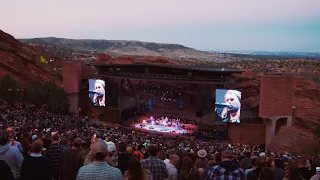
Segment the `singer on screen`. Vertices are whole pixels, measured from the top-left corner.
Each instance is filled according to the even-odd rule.
[[[232,90],[227,90],[224,96],[224,103],[219,103],[215,105],[217,105],[217,109],[219,109],[218,115],[222,120],[223,122],[240,123],[240,119],[241,101],[241,93],[240,91]]]
[[[91,100],[92,101],[94,106],[105,106],[105,81],[101,80],[95,80],[93,90],[91,88],[89,91],[89,96]]]

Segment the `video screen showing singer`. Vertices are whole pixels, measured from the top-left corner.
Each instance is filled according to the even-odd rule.
[[[105,93],[105,81],[98,79],[89,79],[89,97],[94,106],[102,106],[102,107],[106,106]]]
[[[241,102],[241,92],[236,90],[216,90],[216,117],[218,121],[234,123],[240,123]]]

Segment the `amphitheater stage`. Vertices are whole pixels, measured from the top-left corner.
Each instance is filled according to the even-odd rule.
[[[194,133],[197,127],[197,126],[190,124],[179,124],[179,126],[173,125],[168,125],[166,126],[162,124],[164,124],[164,120],[157,121],[157,123],[153,123],[151,122],[153,121],[146,117],[142,117],[138,119],[140,120],[131,123],[130,126],[143,131],[147,131],[151,133],[162,134],[181,135],[185,135]]]

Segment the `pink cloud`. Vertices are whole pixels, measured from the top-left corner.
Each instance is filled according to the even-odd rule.
[[[85,31],[101,29],[102,30],[122,30],[134,28],[173,26],[178,26],[193,25],[209,23],[226,24],[250,22],[254,23],[259,22],[281,20],[291,20],[316,17],[320,17],[320,0],[278,0],[270,0],[266,1],[258,0],[201,0],[197,1],[193,0],[127,0],[97,0],[93,1],[83,0],[56,0],[52,1],[34,0],[27,1],[6,1],[2,2],[2,7],[7,7],[0,10],[0,16],[3,17],[0,22],[0,27],[4,30],[21,37],[33,34],[50,34],[63,33],[65,30],[69,32],[80,29]]]

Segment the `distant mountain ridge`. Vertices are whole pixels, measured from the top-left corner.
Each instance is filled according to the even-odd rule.
[[[206,52],[187,47],[177,44],[170,44],[147,42],[136,41],[114,40],[104,40],[82,39],[77,40],[73,39],[69,39],[50,37],[45,38],[23,39],[18,40],[24,43],[26,43],[45,45],[64,47],[79,51],[89,51],[104,52],[113,55],[118,56],[122,55],[137,56],[161,56],[173,58],[179,58],[202,59],[214,59],[214,53]]]
[[[282,51],[278,52],[262,51],[229,51],[209,50],[209,52],[227,54],[232,54],[233,56],[244,57],[260,59],[292,59],[303,58],[320,59],[320,52],[290,52]]]

